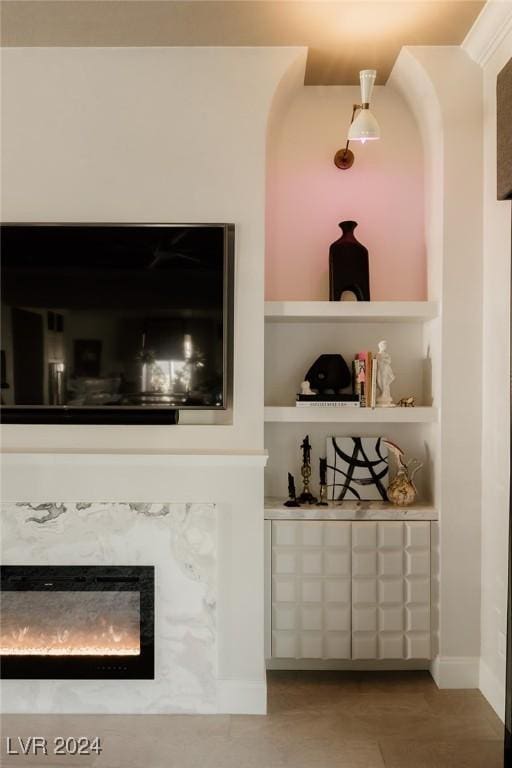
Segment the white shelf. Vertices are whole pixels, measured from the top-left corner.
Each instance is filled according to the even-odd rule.
[[[313,406],[309,408],[292,406],[265,406],[265,422],[322,423],[427,423],[437,422],[438,412],[435,407],[393,408],[368,408],[317,406]]]
[[[281,301],[279,302],[265,302],[265,321],[270,322],[332,322],[339,321],[362,322],[426,322],[438,316],[438,305],[435,301],[351,302],[307,301]]]
[[[329,502],[327,506],[303,505],[299,507],[286,507],[284,503],[285,499],[265,497],[264,519],[271,520],[428,520],[432,521],[438,519],[438,514],[436,509],[433,505],[422,502],[417,502],[407,507],[398,507],[388,502],[378,501],[357,501]]]

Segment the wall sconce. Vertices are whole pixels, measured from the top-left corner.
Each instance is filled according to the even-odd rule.
[[[351,121],[348,133],[346,145],[344,148],[337,151],[334,157],[334,162],[337,168],[345,170],[350,168],[353,164],[354,160],[354,154],[349,148],[349,141],[360,141],[364,144],[367,140],[375,140],[380,138],[380,129],[377,121],[373,114],[369,108],[371,96],[376,76],[376,70],[360,70],[361,104],[354,104]],[[357,110],[360,110],[358,115],[356,115]]]

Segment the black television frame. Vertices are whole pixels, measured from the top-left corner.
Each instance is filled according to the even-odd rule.
[[[151,227],[188,228],[218,227],[223,229],[224,235],[223,274],[223,375],[223,406],[199,405],[180,405],[176,407],[140,406],[49,406],[0,405],[0,421],[5,424],[66,424],[109,425],[172,425],[178,423],[180,410],[193,410],[224,411],[232,408],[233,389],[234,323],[235,259],[235,225],[231,223],[206,222],[202,223],[120,222],[55,222],[1,222],[1,229],[12,226],[22,227],[123,227],[136,228]]]

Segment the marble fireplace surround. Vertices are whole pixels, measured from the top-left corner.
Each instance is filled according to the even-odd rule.
[[[5,565],[155,565],[155,680],[2,680],[1,712],[12,713],[264,713],[266,708],[263,638],[263,471],[265,454],[174,453],[164,455],[4,454],[2,462],[2,503],[0,509],[1,562]]]

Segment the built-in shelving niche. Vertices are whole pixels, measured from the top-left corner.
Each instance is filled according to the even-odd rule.
[[[287,471],[292,471],[299,486],[300,444],[305,434],[309,434],[313,447],[313,485],[318,486],[318,457],[325,455],[326,437],[333,435],[383,435],[397,442],[410,455],[418,458],[426,464],[417,477],[421,500],[428,503],[433,501],[433,474],[431,450],[433,432],[440,416],[432,395],[432,366],[430,354],[430,341],[433,326],[437,321],[440,312],[436,302],[366,302],[285,301],[265,303],[265,446],[270,454],[266,472],[266,496],[286,498]],[[349,366],[356,352],[369,349],[376,352],[378,341],[387,339],[396,379],[391,388],[395,400],[414,394],[416,401],[416,408],[369,409],[343,408],[295,408],[295,395],[308,368],[321,353],[341,353]]]

